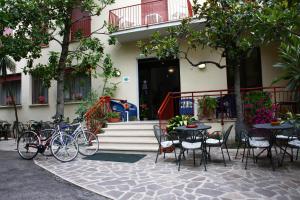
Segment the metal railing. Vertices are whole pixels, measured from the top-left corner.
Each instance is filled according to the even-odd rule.
[[[150,2],[128,6],[111,10],[109,12],[109,21],[110,25],[116,27],[118,31],[129,29],[157,24],[165,23],[175,21],[181,20],[185,18],[193,16],[192,5],[189,0],[156,0]]]
[[[234,119],[236,116],[235,99],[235,95],[233,90],[224,89],[222,90],[210,90],[204,91],[182,92],[172,92],[168,93],[160,107],[158,111],[158,117],[161,128],[165,128],[169,119],[170,119],[176,115],[186,115],[199,116],[199,101],[203,100],[204,98],[211,97],[217,100],[217,104],[216,108],[215,113],[213,113],[212,119],[218,119],[222,125],[224,123],[224,119]],[[247,104],[246,100],[247,96],[250,92],[257,92],[261,91],[268,95],[271,100],[271,104],[277,105],[277,112],[291,111],[292,112],[300,112],[300,107],[299,103],[295,99],[295,93],[300,91],[291,91],[287,90],[283,87],[260,87],[256,88],[241,88],[242,103],[244,116],[245,116],[245,111]]]

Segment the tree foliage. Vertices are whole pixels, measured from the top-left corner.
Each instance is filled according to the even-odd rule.
[[[234,87],[236,103],[237,117],[236,130],[237,134],[241,130],[243,121],[242,106],[240,90],[240,76],[241,60],[251,54],[253,49],[260,46],[271,42],[275,40],[279,41],[286,37],[287,33],[297,33],[297,24],[299,24],[299,2],[295,0],[270,0],[266,1],[260,0],[243,1],[239,0],[208,0],[201,4],[194,0],[194,7],[193,5],[194,14],[198,21],[197,27],[195,27],[195,19],[185,19],[180,26],[170,28],[165,36],[159,33],[153,34],[151,40],[146,42],[139,41],[138,46],[145,55],[153,54],[160,58],[182,58],[187,60],[191,65],[195,67],[201,64],[211,64],[220,68],[228,67],[234,71],[234,75],[235,83]],[[220,61],[218,62],[211,60],[203,60],[200,52],[198,57],[199,61],[195,62],[190,58],[190,53],[207,47],[211,47],[220,53]],[[224,66],[221,62],[222,57],[226,58],[227,63]]]
[[[107,5],[114,3],[114,0],[83,0],[85,1],[75,0],[6,0],[0,4],[3,4],[0,15],[6,16],[1,21],[0,30],[4,30],[5,27],[9,27],[15,30],[13,36],[6,38],[1,38],[4,48],[1,48],[0,55],[2,51],[13,57],[17,60],[24,58],[28,58],[28,65],[24,68],[24,72],[40,77],[46,86],[50,86],[52,80],[57,80],[57,115],[63,115],[64,106],[64,77],[66,68],[72,69],[72,75],[81,74],[87,74],[95,77],[100,75],[96,72],[98,67],[105,71],[105,60],[109,59],[104,52],[104,44],[95,35],[99,34],[103,35],[107,35],[114,29],[105,22],[100,26],[93,30],[89,36],[84,36],[80,30],[77,31],[75,41],[71,41],[71,29],[74,24],[85,18],[100,15]],[[35,63],[33,60],[41,56],[41,44],[48,45],[55,42],[60,46],[59,50],[50,52],[49,58],[47,63]],[[74,9],[78,9],[86,14],[78,19],[72,19],[72,13]],[[116,40],[111,36],[108,41],[109,44],[114,44]]]

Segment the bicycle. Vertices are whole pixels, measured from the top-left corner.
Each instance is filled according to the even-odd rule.
[[[99,149],[99,141],[97,136],[93,133],[84,128],[83,123],[82,125],[83,118],[81,117],[78,118],[73,121],[78,123],[66,124],[60,128],[69,134],[76,139],[77,142],[79,147],[79,153],[84,156],[90,156],[95,154]]]
[[[52,155],[58,160],[62,162],[67,162],[71,161],[77,157],[78,153],[78,145],[76,139],[71,136],[61,131],[59,123],[63,120],[60,119],[55,119],[54,123],[56,124],[54,129],[46,129],[36,132],[32,130],[26,130],[18,139],[17,145],[17,149],[19,154],[23,159],[30,160],[34,158],[38,153],[44,154],[47,148],[50,148]],[[42,136],[42,131],[46,132],[50,132],[47,137],[42,137],[46,135],[44,133]]]

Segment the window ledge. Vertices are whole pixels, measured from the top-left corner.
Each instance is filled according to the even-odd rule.
[[[82,100],[77,100],[79,101],[68,101],[63,104],[67,105],[72,105],[79,104],[83,102]]]
[[[50,105],[48,104],[33,104],[29,105],[29,107],[45,107]]]
[[[1,104],[0,109],[10,109],[15,107],[12,105],[2,105]],[[22,105],[16,105],[17,108],[22,108]]]

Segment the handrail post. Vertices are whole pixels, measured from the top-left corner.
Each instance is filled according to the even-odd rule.
[[[224,111],[223,108],[224,110],[224,106],[223,102],[224,104],[222,96],[222,91],[220,91],[220,95],[222,108],[221,111],[221,124],[223,127],[224,123]]]
[[[194,93],[192,91],[192,109],[193,117],[195,115],[194,110]]]

